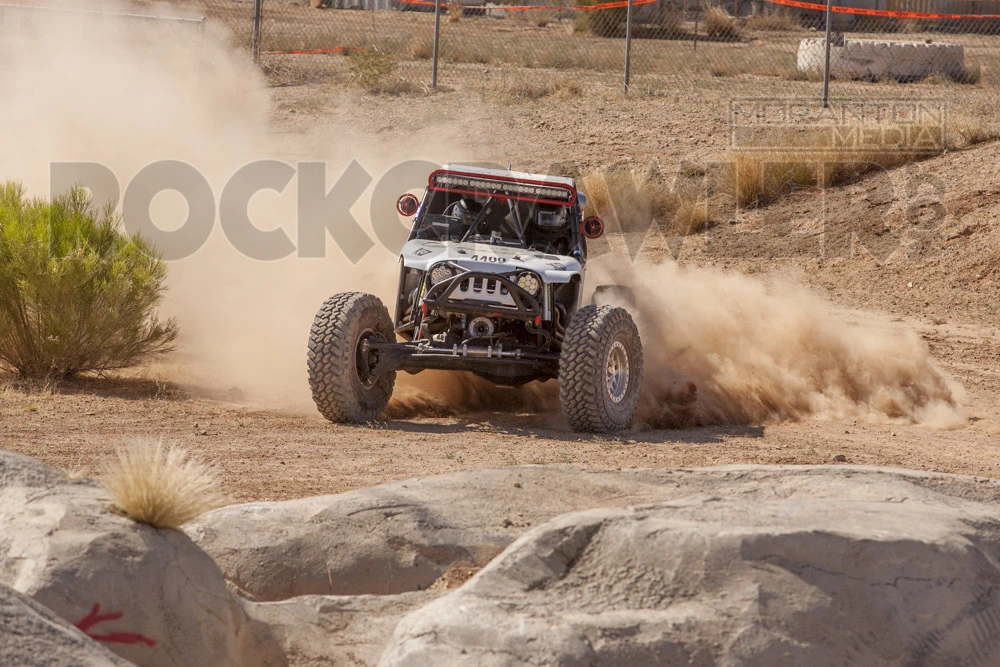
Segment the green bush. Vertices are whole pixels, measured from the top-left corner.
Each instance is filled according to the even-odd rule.
[[[130,237],[120,230],[119,222],[110,207],[99,213],[92,209],[82,188],[49,202],[26,198],[20,184],[7,182],[0,187],[0,364],[26,377],[61,379],[86,371],[105,371],[133,366],[152,355],[169,351],[178,331],[174,321],[158,322],[154,311],[163,296],[166,266],[151,246],[138,236]]]

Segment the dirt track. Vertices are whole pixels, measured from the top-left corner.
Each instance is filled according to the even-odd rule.
[[[840,454],[853,464],[887,465],[1000,478],[1000,414],[997,409],[1000,369],[996,361],[1000,346],[993,327],[945,324],[924,335],[933,337],[932,348],[948,372],[965,384],[969,393],[969,426],[944,432],[921,426],[805,420],[778,424],[632,432],[613,437],[573,435],[550,414],[512,413],[476,413],[436,419],[393,420],[376,427],[334,426],[317,416],[255,410],[229,402],[186,396],[188,392],[145,380],[67,383],[56,394],[45,391],[28,394],[10,387],[2,394],[2,446],[66,469],[84,468],[94,472],[109,457],[114,443],[136,437],[161,437],[183,443],[220,468],[228,492],[238,501],[282,499],[337,492],[402,478],[439,473],[470,467],[527,464],[572,464],[606,468],[632,468],[719,465],[738,463],[812,464],[831,463]],[[980,363],[992,355],[992,365]]]
[[[684,244],[681,260],[756,274],[775,273],[809,285],[833,300],[846,319],[875,327],[911,327],[919,332],[944,370],[967,388],[967,426],[945,432],[922,426],[809,420],[744,426],[631,432],[612,438],[570,434],[556,414],[516,411],[390,421],[375,427],[334,426],[314,414],[262,410],[241,403],[225,389],[133,379],[64,383],[53,392],[10,385],[0,393],[0,445],[67,469],[98,470],[116,442],[140,436],[181,441],[218,467],[234,500],[282,499],[337,492],[391,480],[471,467],[542,463],[617,468],[765,463],[800,464],[830,463],[842,454],[847,463],[885,465],[1000,478],[1000,338],[995,314],[997,274],[980,260],[996,257],[995,186],[989,185],[998,149],[990,144],[923,163],[948,184],[949,224],[929,232],[925,243],[882,265],[863,252],[824,262],[807,251],[789,251],[787,229],[762,223],[778,215],[796,221],[821,204],[816,194],[800,193],[790,202],[730,224],[724,222]],[[614,124],[594,124],[597,144],[565,145],[561,105],[552,99],[492,110],[496,125],[487,136],[447,115],[464,93],[458,91],[411,99],[379,98],[369,104],[341,88],[305,87],[275,90],[274,117],[277,130],[290,134],[334,122],[349,110],[355,122],[392,142],[419,117],[438,128],[448,124],[451,142],[467,141],[468,152],[504,162],[517,145],[531,145],[528,166],[542,168],[552,154],[584,166],[615,162],[618,155],[640,166],[657,152],[676,160],[719,156],[724,138],[711,133],[703,143],[705,120],[721,127],[720,120],[693,106],[674,115],[667,131],[639,104],[628,104]],[[614,134],[611,142],[600,142],[602,132],[626,123],[647,123],[638,136],[658,131],[667,136],[654,146]],[[863,185],[841,188],[825,199],[850,208]],[[863,203],[850,216],[880,224],[886,212]],[[575,111],[599,117],[605,101],[588,111],[582,101],[573,103]],[[477,107],[471,117],[484,118],[491,110]],[[657,114],[668,103],[656,101]]]

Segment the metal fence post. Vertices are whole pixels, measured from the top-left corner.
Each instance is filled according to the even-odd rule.
[[[435,0],[435,19],[433,45],[432,68],[432,88],[436,89],[437,85],[438,64],[439,52],[440,22],[440,16],[441,0]]]
[[[830,64],[832,9],[832,0],[827,0],[826,8],[825,52],[823,98],[822,103],[822,108],[828,108],[829,87],[830,73]]]
[[[259,63],[260,57],[261,28],[262,18],[262,10],[263,0],[254,0],[252,29],[251,36],[251,52],[253,63]]]
[[[626,25],[625,48],[624,83],[624,91],[627,95],[629,91],[630,81],[630,67],[631,45],[632,26],[633,4],[633,0],[627,0],[627,18]]]

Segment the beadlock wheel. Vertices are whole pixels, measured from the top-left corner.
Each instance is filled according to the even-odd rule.
[[[307,366],[312,397],[320,413],[329,420],[335,422],[364,423],[379,419],[386,407],[393,391],[396,374],[391,372],[375,376],[370,372],[378,361],[377,352],[370,349],[368,343],[372,341],[395,341],[395,336],[392,321],[386,308],[377,297],[362,293],[342,293],[330,297],[317,312],[310,333]]]
[[[612,432],[627,428],[631,422],[638,404],[642,375],[642,353],[641,342],[637,329],[628,312],[621,308],[604,305],[583,307],[573,315],[567,329],[559,362],[559,390],[563,413],[573,430],[589,432]]]

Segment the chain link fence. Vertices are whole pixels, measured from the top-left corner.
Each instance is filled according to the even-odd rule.
[[[731,100],[750,97],[824,99],[824,74],[830,72],[829,95],[833,99],[888,100],[903,98],[936,98],[984,122],[996,117],[1000,104],[1000,0],[834,0],[834,6],[800,0],[513,0],[495,3],[488,0],[374,0],[174,0],[168,3],[137,0],[112,5],[120,11],[177,17],[225,25],[234,44],[252,56],[274,82],[381,80],[387,92],[474,79],[489,79],[524,87],[528,97],[533,80],[579,87],[594,85],[641,95],[688,96],[725,107]],[[63,0],[7,0],[0,4],[0,35],[5,21],[27,20],[18,5],[96,10],[102,4]]]
[[[571,4],[571,0],[513,0],[509,5],[473,0],[435,3],[431,0],[204,0],[207,15],[226,19],[246,48],[253,48],[262,66],[278,81],[351,75],[345,56],[363,49],[386,55],[413,81],[430,86],[436,68],[444,85],[457,72],[499,67],[545,70],[581,78],[592,76],[635,86],[676,91],[702,87],[754,90],[748,79],[781,94],[821,96],[827,59],[827,30],[829,25],[831,95],[841,97],[951,96],[964,103],[991,104],[1000,90],[1000,3],[993,0],[841,0],[828,14],[826,5],[795,0],[704,2],[697,0],[578,0],[585,4]],[[259,10],[259,40],[254,39],[254,6]]]

